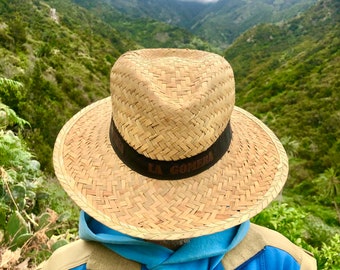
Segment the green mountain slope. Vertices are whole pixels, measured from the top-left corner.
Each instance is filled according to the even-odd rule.
[[[2,60],[0,66],[0,77],[12,78],[25,84],[20,92],[10,92],[2,91],[0,95],[1,101],[11,107],[22,117],[31,123],[32,129],[27,131],[26,137],[29,144],[36,154],[44,167],[50,166],[51,152],[57,133],[68,118],[81,108],[90,103],[109,94],[108,83],[109,72],[113,62],[124,51],[138,47],[134,42],[126,38],[113,28],[97,19],[84,9],[67,1],[10,1],[0,0],[0,56]],[[56,15],[52,12],[56,8]]]
[[[249,110],[265,121],[279,136],[285,140],[287,150],[291,158],[290,185],[296,185],[303,182],[313,190],[313,180],[327,170],[333,168],[338,178],[340,171],[340,97],[339,93],[340,55],[339,2],[335,0],[323,0],[306,13],[286,23],[279,25],[262,25],[248,31],[243,35],[225,52],[225,56],[230,62],[234,68],[237,85],[237,104]],[[340,187],[337,179],[333,184],[338,193]]]
[[[27,141],[38,157],[42,164],[43,168],[50,168],[51,153],[56,136],[63,124],[76,112],[93,101],[109,95],[109,72],[116,59],[125,51],[145,47],[188,47],[209,50],[211,46],[185,31],[169,25],[149,19],[132,20],[128,18],[104,3],[100,5],[90,1],[75,1],[85,5],[86,9],[70,0],[59,1],[55,0],[38,1],[0,0],[0,56],[2,60],[0,64],[0,77],[14,79],[24,84],[23,90],[12,93],[4,89],[0,94],[1,101],[11,107],[22,117],[31,123],[33,129],[26,131]]]

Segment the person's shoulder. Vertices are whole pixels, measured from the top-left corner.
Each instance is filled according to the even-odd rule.
[[[88,259],[91,255],[96,246],[94,243],[81,240],[77,240],[59,248],[55,251],[53,253],[48,260],[42,263],[38,268],[38,270],[43,270],[47,269],[50,270],[68,270],[78,266],[87,262]]]
[[[238,246],[237,245],[234,249],[227,253],[223,259],[223,265],[229,269],[234,269],[245,262],[249,260],[268,246],[279,249],[287,253],[294,258],[297,263],[301,266],[301,270],[306,269],[316,269],[316,261],[312,255],[308,252],[294,244],[287,238],[281,234],[275,231],[262,226],[251,223],[248,233]]]
[[[68,270],[77,267],[86,263],[87,269],[105,269],[105,266],[110,265],[115,265],[116,269],[122,270],[129,269],[140,269],[140,265],[137,263],[126,259],[115,253],[99,243],[95,242],[81,240],[77,240],[58,249],[54,252],[48,260],[39,266],[38,270]]]

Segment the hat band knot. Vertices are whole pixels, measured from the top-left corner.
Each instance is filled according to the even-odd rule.
[[[228,123],[226,128],[214,143],[206,150],[196,155],[191,157],[173,161],[156,160],[147,157],[139,153],[126,142],[119,132],[113,120],[111,118],[110,133],[110,138],[111,144],[115,152],[124,164],[134,171],[144,176],[160,180],[178,180],[196,175],[208,169],[216,163],[228,150],[232,138],[232,134],[230,122]]]

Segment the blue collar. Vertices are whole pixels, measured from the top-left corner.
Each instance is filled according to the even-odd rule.
[[[248,221],[224,231],[191,239],[190,241],[175,251],[169,249],[165,247],[137,238],[132,237],[111,229],[97,221],[81,210],[79,226],[79,234],[81,239],[99,242],[111,250],[125,258],[138,262],[142,265],[142,269],[157,270],[188,270],[192,269],[205,270],[216,270],[223,269],[221,261],[225,254],[236,246],[245,236],[249,229],[250,222]]]

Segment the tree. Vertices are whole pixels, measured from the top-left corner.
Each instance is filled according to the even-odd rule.
[[[330,168],[326,170],[326,171],[319,175],[319,177],[314,181],[317,185],[316,189],[317,188],[320,192],[320,193],[323,197],[328,198],[334,200],[340,195],[340,187],[339,172],[337,172],[334,168]]]
[[[13,19],[15,20],[11,20],[9,24],[9,28],[11,35],[13,38],[15,42],[15,47],[14,51],[19,50],[17,49],[21,49],[24,47],[22,46],[27,40],[27,35],[24,22],[23,21],[21,17],[17,16]]]
[[[340,188],[339,171],[338,171],[333,168],[329,168],[321,174],[320,174],[318,178],[313,181],[315,185],[315,189],[324,201],[332,202],[337,212],[339,223],[340,221],[340,217],[339,202]]]
[[[18,109],[17,106],[21,100],[25,97],[26,94],[22,83],[9,79],[0,77],[0,102],[2,102],[9,106],[14,110],[16,111]]]

